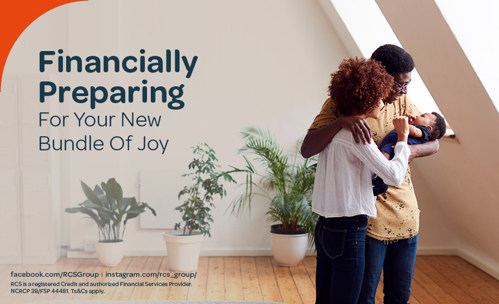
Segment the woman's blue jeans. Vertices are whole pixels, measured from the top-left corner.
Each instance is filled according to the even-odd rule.
[[[403,239],[387,243],[367,236],[366,241],[365,272],[363,284],[358,304],[374,304],[376,291],[382,271],[383,270],[384,281],[383,285],[384,299],[384,304],[397,304],[408,303],[411,293],[411,283],[415,265],[418,234],[414,238]]]
[[[367,224],[367,215],[359,215],[352,217],[346,217],[328,218],[320,217],[317,222],[315,232],[315,241],[317,252],[316,285],[316,304],[328,303],[343,303],[348,304],[357,303],[361,287],[364,274],[365,254],[365,243]]]

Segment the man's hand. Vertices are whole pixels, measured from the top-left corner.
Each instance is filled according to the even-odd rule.
[[[369,126],[365,120],[361,118],[354,116],[342,116],[337,119],[341,126],[343,128],[350,131],[353,135],[355,141],[358,145],[361,141],[364,144],[369,144],[371,139],[371,130]]]

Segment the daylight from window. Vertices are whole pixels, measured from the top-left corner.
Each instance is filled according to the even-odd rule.
[[[364,57],[369,57],[376,48],[384,44],[395,44],[403,47],[397,38],[375,1],[353,0],[349,1],[339,0],[331,0],[331,1],[342,20],[358,46]],[[430,112],[435,111],[442,114],[430,93],[423,82],[416,69],[413,71],[411,84],[408,88],[408,96],[417,106],[421,112]],[[362,6],[361,10],[357,9]]]
[[[435,0],[436,3],[449,26],[485,88],[499,113],[499,62],[497,59],[499,52],[499,38],[497,38],[499,30],[499,1],[493,0],[457,1],[453,0]]]

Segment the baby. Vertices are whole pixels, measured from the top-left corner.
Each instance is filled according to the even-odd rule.
[[[410,145],[421,144],[431,140],[439,139],[446,133],[446,124],[444,118],[439,114],[435,112],[430,113],[425,113],[419,116],[415,116],[411,114],[406,115],[409,119],[409,133],[408,144]],[[394,150],[393,146],[397,143],[397,133],[393,129],[382,141],[379,147],[382,153],[387,159],[391,159],[394,155]],[[387,191],[388,187],[378,176],[373,179],[373,192],[375,196]]]
[[[439,139],[446,133],[446,124],[444,118],[439,114],[435,112],[430,113],[425,113],[419,116],[414,116],[410,114],[405,115],[409,118],[409,135],[408,144],[411,145],[424,143],[431,140]],[[379,147],[383,154],[387,159],[391,159],[394,154],[394,150],[392,147],[397,143],[397,133],[393,129],[382,141]]]

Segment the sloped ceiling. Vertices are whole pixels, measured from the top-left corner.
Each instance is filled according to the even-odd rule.
[[[414,57],[419,72],[429,90],[448,121],[456,133],[457,141],[441,140],[440,150],[436,156],[419,160],[415,165],[428,186],[436,202],[453,224],[452,229],[455,233],[458,241],[457,248],[459,252],[484,268],[499,278],[499,222],[496,217],[499,212],[499,176],[497,172],[499,165],[498,151],[499,147],[499,115],[483,86],[433,0],[412,1],[408,0],[377,0],[378,4],[402,44]]]

